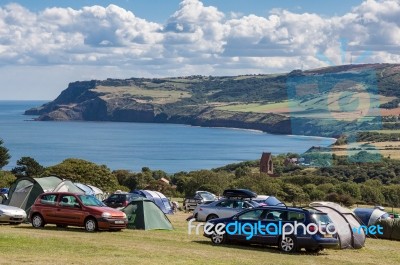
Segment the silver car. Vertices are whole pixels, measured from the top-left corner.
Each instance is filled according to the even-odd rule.
[[[22,209],[21,208],[5,205],[0,205],[0,223],[20,224],[21,223],[25,221],[27,216],[26,212]]]
[[[246,209],[251,208],[258,207],[259,205],[258,203],[251,200],[232,198],[223,198],[223,199],[207,204],[201,204],[196,207],[194,211],[193,217],[198,221],[202,221],[202,222],[217,218],[225,218],[230,217]]]

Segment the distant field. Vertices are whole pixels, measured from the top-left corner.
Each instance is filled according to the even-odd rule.
[[[244,112],[271,113],[269,112],[295,117],[305,117],[325,119],[350,120],[379,116],[384,114],[388,111],[379,109],[378,106],[383,103],[387,103],[393,99],[392,97],[386,97],[378,95],[373,95],[364,92],[358,93],[345,92],[343,93],[336,92],[334,93],[321,94],[320,96],[307,100],[290,100],[277,103],[260,103],[238,104],[231,104],[217,108],[221,110]],[[389,113],[395,112],[394,110]]]
[[[288,100],[283,102],[266,104],[255,103],[243,104],[235,104],[224,106],[218,107],[217,109],[230,111],[247,112],[268,113],[268,112],[279,113],[285,113],[289,112],[288,104]]]
[[[175,227],[175,231],[151,231],[125,230],[121,232],[109,232],[87,233],[82,229],[76,228],[58,229],[54,226],[48,226],[41,230],[34,229],[29,225],[12,226],[4,225],[0,226],[0,264],[138,264],[142,265],[165,264],[199,265],[199,264],[236,265],[284,264],[289,265],[305,264],[309,265],[364,264],[397,264],[400,260],[400,242],[374,239],[367,239],[365,248],[358,250],[326,250],[316,255],[303,252],[296,254],[283,254],[274,247],[232,245],[212,246],[209,240],[202,236],[188,235],[186,218],[189,214],[179,213],[170,217]]]
[[[362,150],[350,150],[355,148],[364,150],[371,153],[378,153],[386,157],[390,156],[393,159],[400,159],[400,141],[391,141],[387,142],[358,142],[347,145],[334,146],[335,150],[332,152],[338,155],[354,155]],[[367,150],[372,148],[376,150]]]
[[[367,151],[373,153],[378,153],[384,156],[385,157],[389,157],[389,155],[391,159],[395,159],[400,160],[400,150],[379,150],[375,151]],[[361,151],[347,150],[343,150],[339,151],[333,151],[334,154],[342,156],[345,156],[357,154],[357,153]],[[320,152],[323,153],[325,152]]]
[[[170,103],[176,102],[184,98],[188,98],[192,95],[187,91],[171,89],[172,90],[162,89],[164,90],[158,89],[145,89],[134,86],[120,86],[116,87],[98,86],[94,91],[102,93],[111,93],[105,96],[113,97],[117,95],[128,94],[133,96],[137,96],[139,99],[143,98],[148,101],[161,104]],[[146,98],[152,98],[150,99]]]

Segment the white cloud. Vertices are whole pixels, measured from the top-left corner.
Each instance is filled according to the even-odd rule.
[[[155,23],[138,17],[132,12],[115,5],[84,7],[78,10],[70,8],[49,8],[39,12],[32,12],[17,4],[11,4],[0,7],[0,67],[21,66],[61,66],[72,66],[76,69],[95,69],[105,76],[94,75],[99,78],[107,78],[110,73],[125,73],[126,77],[137,76],[158,76],[192,74],[235,74],[276,72],[289,71],[298,67],[310,68],[323,66],[327,63],[317,54],[323,54],[333,63],[350,63],[350,52],[354,55],[361,54],[365,51],[372,52],[363,62],[399,62],[400,30],[400,2],[396,0],[367,0],[343,16],[323,17],[317,14],[291,12],[279,9],[273,10],[265,17],[248,14],[225,14],[212,6],[205,6],[200,0],[183,0],[178,10],[163,24]],[[347,43],[347,52],[342,60],[343,48],[339,47],[343,38]],[[120,69],[117,71],[98,71],[102,67]]]

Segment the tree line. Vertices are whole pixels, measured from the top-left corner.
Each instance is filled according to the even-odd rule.
[[[161,191],[168,196],[181,197],[192,196],[196,190],[207,190],[220,196],[225,188],[245,188],[253,190],[259,194],[272,195],[285,202],[299,204],[320,200],[334,201],[349,206],[355,203],[377,204],[400,207],[400,161],[382,157],[378,154],[373,154],[363,151],[351,157],[314,153],[302,155],[304,161],[315,161],[314,166],[285,163],[286,158],[300,157],[300,155],[290,153],[273,157],[275,172],[280,177],[271,177],[265,174],[260,174],[258,160],[232,164],[210,170],[202,170],[169,174],[161,170],[153,170],[144,166],[140,172],[134,172],[127,170],[111,170],[105,165],[100,165],[80,159],[70,158],[54,166],[44,167],[31,157],[22,157],[11,171],[0,170],[0,187],[9,187],[18,178],[26,176],[35,177],[54,175],[73,181],[94,185],[108,192],[119,190],[148,189]],[[0,169],[8,164],[10,157],[1,140],[0,145]],[[169,180],[170,184],[160,180],[162,178]]]

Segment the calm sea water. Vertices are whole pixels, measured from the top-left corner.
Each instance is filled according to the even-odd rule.
[[[274,154],[290,152],[302,153],[312,146],[326,146],[332,143],[333,139],[313,137],[274,135],[254,131],[233,129],[194,127],[182,125],[166,124],[131,123],[109,122],[40,122],[32,121],[33,116],[24,116],[23,113],[26,109],[43,104],[43,101],[0,101],[0,136],[4,141],[12,157],[5,169],[10,169],[15,166],[16,161],[23,156],[31,156],[43,165],[48,166],[57,164],[67,158],[79,158],[106,165],[112,169],[126,169],[138,171],[145,166],[155,169],[160,169],[170,173],[181,171],[187,171],[201,169],[208,169],[246,160],[258,159],[264,150]]]

